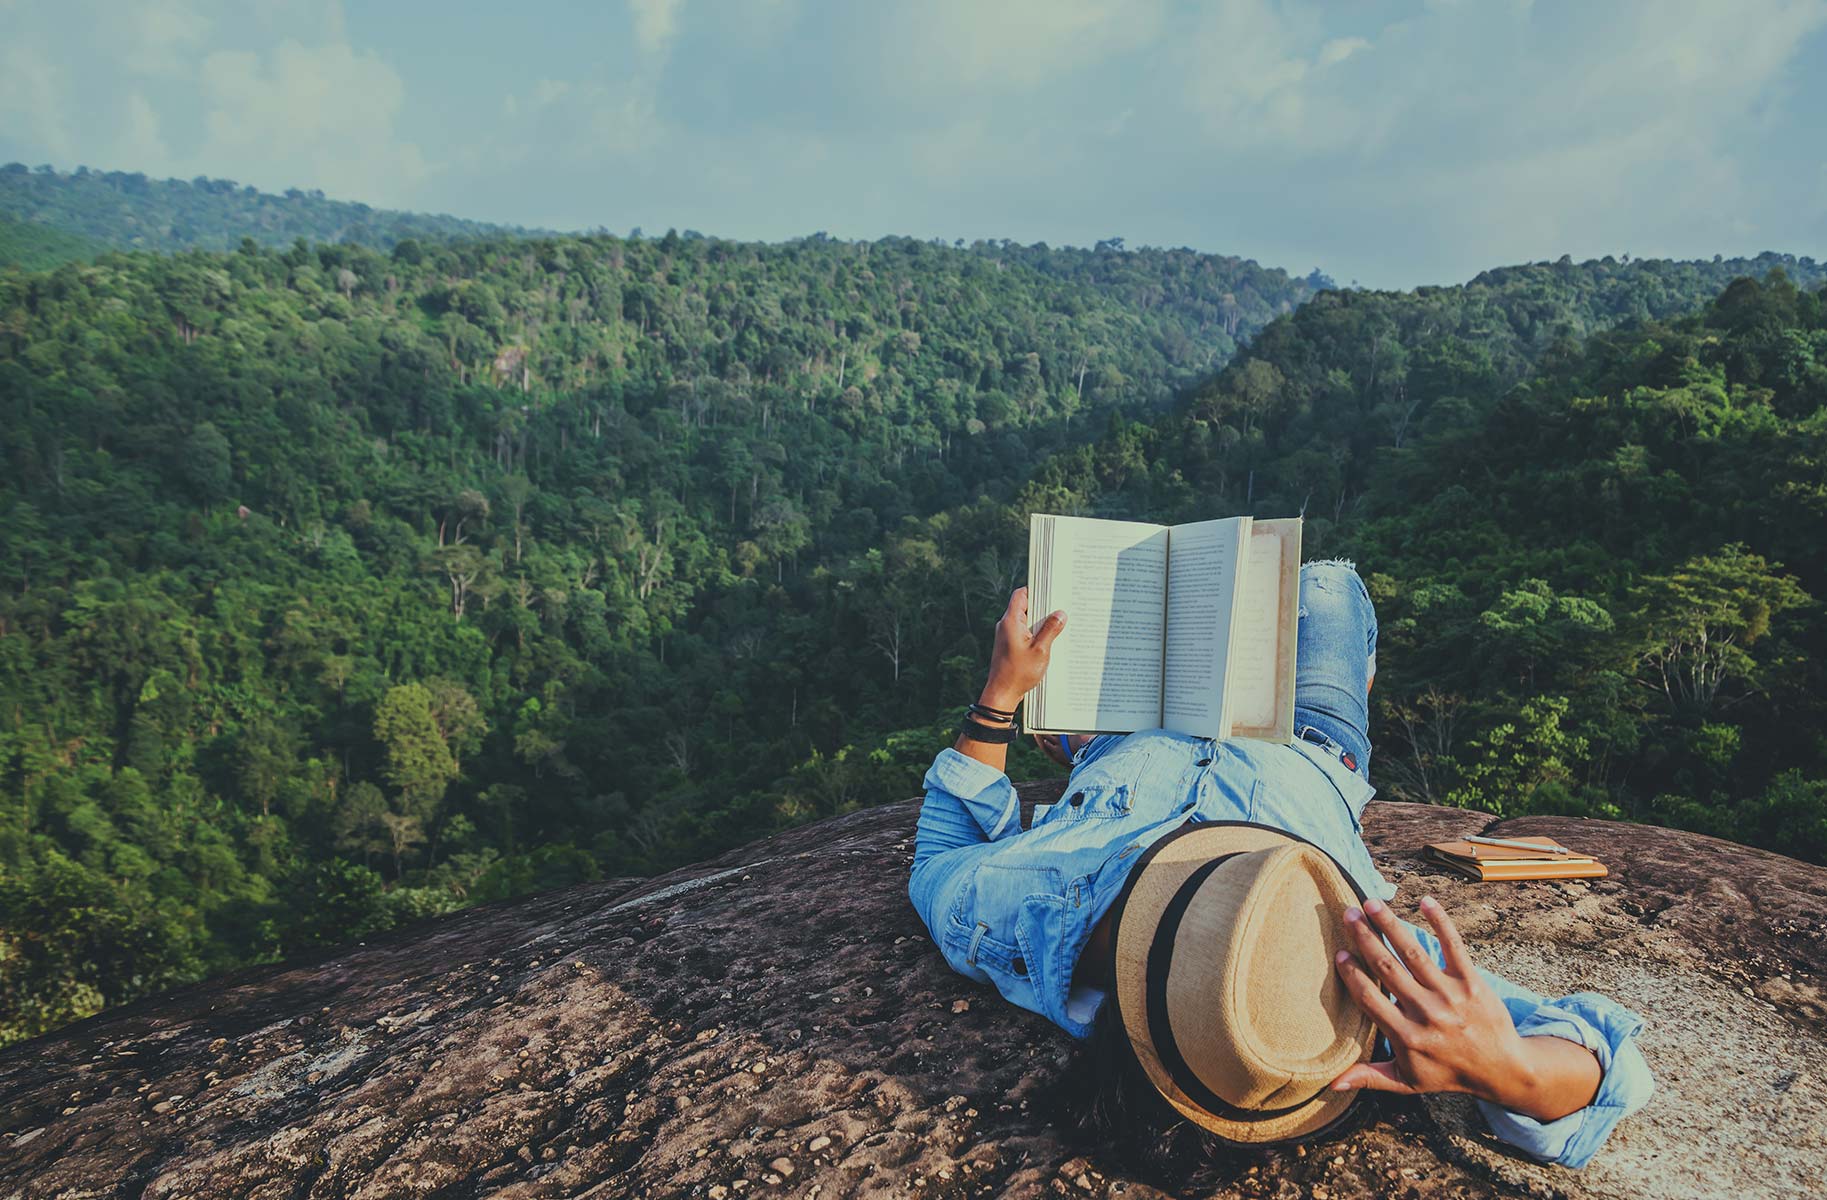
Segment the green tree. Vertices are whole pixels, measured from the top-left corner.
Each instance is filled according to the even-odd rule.
[[[399,796],[400,815],[410,817],[421,826],[434,816],[450,783],[460,775],[457,763],[434,715],[434,692],[424,685],[415,683],[390,687],[376,706],[373,731],[384,752],[383,775]],[[405,826],[395,830],[390,826],[396,855],[404,848]]]
[[[1672,709],[1705,712],[1715,707],[1728,683],[1754,689],[1760,685],[1767,665],[1751,650],[1770,630],[1773,618],[1810,600],[1793,578],[1775,569],[1740,544],[1732,544],[1714,554],[1695,557],[1668,574],[1649,577],[1637,591],[1633,625],[1640,631],[1636,651],[1637,682],[1654,692]]]

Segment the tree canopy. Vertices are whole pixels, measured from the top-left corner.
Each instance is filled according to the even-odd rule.
[[[1827,748],[1819,742],[1825,560],[1813,536],[1827,508],[1827,332],[1812,262],[1567,262],[1494,270],[1465,286],[1386,294],[1336,290],[1240,259],[1175,250],[807,239],[771,246],[673,234],[662,237],[400,237],[389,245],[240,239],[231,250],[116,254],[0,278],[0,1043],[164,987],[485,900],[585,878],[659,871],[800,820],[908,794],[984,669],[990,623],[1022,576],[1027,513],[1054,511],[1163,518],[1305,513],[1310,553],[1356,555],[1383,614],[1374,774],[1385,793],[1508,811],[1596,812],[1685,825],[1827,861]]]

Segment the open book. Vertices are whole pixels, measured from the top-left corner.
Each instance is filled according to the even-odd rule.
[[[1292,741],[1301,520],[1239,517],[1172,526],[1034,514],[1029,527],[1029,612],[1036,625],[1057,609],[1067,612],[1068,625],[1053,645],[1047,675],[1026,698],[1024,728],[1048,733],[1127,732],[1157,727],[1212,738],[1248,737],[1283,742]]]

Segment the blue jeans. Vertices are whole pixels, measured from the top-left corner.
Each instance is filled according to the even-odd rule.
[[[1369,682],[1375,671],[1377,625],[1373,602],[1352,564],[1340,559],[1305,563],[1300,570],[1295,703],[1295,735],[1325,748],[1356,774],[1367,781],[1370,755],[1368,696]],[[1125,735],[1103,735],[1072,739],[1065,744],[1075,763],[1084,759],[1086,751],[1093,743],[1115,743]]]
[[[1368,689],[1375,670],[1377,627],[1374,607],[1364,584],[1351,564],[1340,559],[1307,563],[1301,567],[1295,699],[1296,735],[1336,752],[1348,768],[1367,780],[1370,755]]]

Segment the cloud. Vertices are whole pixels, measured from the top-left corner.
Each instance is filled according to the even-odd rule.
[[[663,52],[677,34],[679,14],[683,7],[683,0],[628,0],[628,6],[632,17],[637,44],[649,55]]]
[[[47,156],[66,161],[76,153],[74,139],[64,115],[68,110],[63,102],[68,88],[66,75],[34,37],[9,37],[0,48],[0,126],[25,133],[34,144],[35,156]]]
[[[1827,0],[1612,0],[1600,6],[1381,0],[1346,6],[1307,0],[772,0],[687,8],[682,0],[587,6],[507,40],[483,0],[452,0],[434,25],[322,0],[61,0],[54,4],[0,0],[0,157],[238,178],[267,188],[320,187],[342,197],[530,224],[688,226],[726,235],[780,237],[821,228],[852,237],[902,232],[1087,243],[1103,236],[1206,247],[1380,284],[1453,281],[1499,261],[1606,252],[1703,254],[1770,247],[1820,255],[1827,226],[1826,82],[1803,70],[1827,48]]]
[[[1361,51],[1370,49],[1372,44],[1365,38],[1353,36],[1329,40],[1320,47],[1316,61],[1319,67],[1328,67],[1343,62]]]
[[[1638,0],[1572,9],[1545,6],[1436,4],[1373,28],[1352,31],[1332,12],[1246,0],[1219,0],[1181,44],[1176,61],[1197,135],[1237,179],[1279,180],[1288,204],[1276,221],[1283,239],[1296,221],[1307,220],[1311,257],[1378,264],[1362,273],[1413,282],[1460,279],[1486,264],[1561,254],[1729,252],[1758,237],[1779,245],[1795,224],[1767,184],[1786,175],[1798,115],[1786,106],[1802,47],[1827,29],[1827,5],[1818,0],[1745,0],[1729,7],[1687,0]],[[1820,142],[1813,121],[1799,118],[1811,141]]]
[[[906,144],[910,159],[924,183],[952,184],[976,176],[983,158],[997,150],[999,139],[982,116],[968,116],[940,128],[916,131]]]
[[[356,51],[345,41],[308,46],[286,39],[271,54],[223,49],[208,54],[201,63],[200,82],[206,108],[204,140],[193,155],[199,163],[235,164],[235,171],[268,187],[307,186],[381,205],[404,204],[429,169],[417,145],[396,139],[394,128],[406,96],[399,74],[377,55]]]
[[[163,163],[171,160],[170,152],[161,133],[160,120],[154,107],[142,92],[136,91],[127,97],[124,127],[118,140],[123,160],[136,163]]]
[[[946,100],[960,89],[1006,92],[1042,88],[1103,59],[1130,53],[1147,46],[1160,31],[1165,6],[1158,0],[1002,0],[988,4],[975,0],[939,0],[935,3],[882,9],[882,26],[875,44],[866,47],[882,85],[911,87],[912,108]]]
[[[340,4],[332,0],[267,0],[249,5],[220,0],[150,0],[126,6],[98,0],[67,0],[57,5],[26,6],[0,48],[0,140],[67,168],[78,164],[186,177],[199,174],[238,178],[266,188],[313,187],[378,204],[410,204],[431,170],[415,142],[397,133],[408,103],[402,78],[382,56],[350,44]]]
[[[1260,0],[1223,0],[1204,9],[1202,18],[1177,49],[1175,61],[1185,81],[1186,101],[1198,116],[1211,143],[1229,149],[1270,147],[1279,155],[1325,152],[1349,145],[1356,138],[1361,116],[1354,105],[1338,105],[1317,75],[1372,47],[1362,36],[1327,37],[1315,11],[1282,8]]]
[[[204,43],[212,30],[214,18],[186,0],[145,0],[122,10],[117,18],[99,27],[115,40],[119,59],[130,69],[143,74],[172,75],[186,71],[194,66],[195,48]]]

